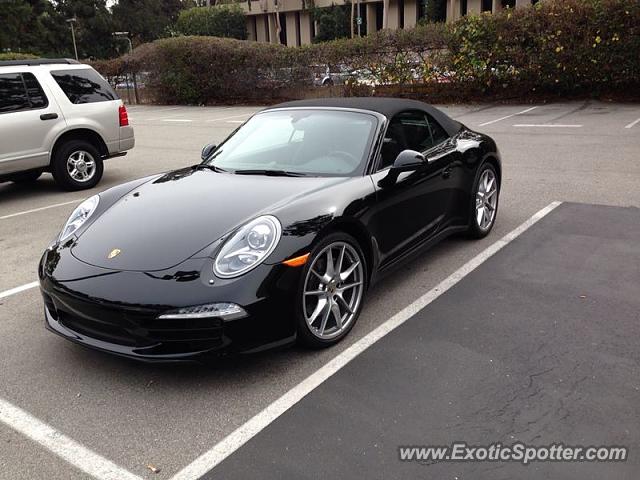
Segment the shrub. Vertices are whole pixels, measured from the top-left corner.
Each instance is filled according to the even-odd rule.
[[[636,0],[547,0],[529,8],[508,9],[496,15],[486,14],[465,17],[452,24],[431,23],[408,30],[383,31],[361,38],[336,40],[293,48],[270,44],[211,37],[180,37],[160,40],[137,48],[132,56],[125,56],[102,67],[113,72],[128,70],[148,72],[147,85],[156,89],[158,101],[165,103],[270,102],[279,99],[331,94],[352,95],[388,95],[427,98],[430,102],[487,98],[520,98],[539,93],[546,95],[587,95],[617,92],[638,92],[640,84],[640,3]],[[328,65],[332,73],[347,72],[345,86],[324,89],[312,88],[313,71]]]
[[[31,59],[38,58],[38,57],[39,56],[28,53],[6,52],[2,53],[0,53],[0,61],[19,60]]]
[[[192,35],[226,37],[240,39],[246,39],[247,35],[245,15],[240,7],[237,4],[208,7],[194,7],[181,11],[176,22],[175,29],[177,34],[186,35]]]

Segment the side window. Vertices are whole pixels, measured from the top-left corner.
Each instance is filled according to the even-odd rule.
[[[12,73],[8,74],[0,74],[0,113],[6,113],[29,108],[28,99],[22,77],[20,73]]]
[[[449,136],[445,130],[434,120],[431,116],[427,115],[433,141],[432,146],[438,145],[446,140]]]
[[[397,115],[398,119],[401,123],[404,135],[406,141],[405,145],[405,149],[409,149],[421,152],[431,147],[431,135],[426,117],[423,112],[416,111],[414,112],[403,112]]]
[[[421,152],[432,146],[431,134],[425,113],[418,111],[406,111],[398,114],[392,118],[387,129],[384,140],[381,153],[381,158],[378,170],[391,166],[400,152],[407,149],[415,150]]]
[[[80,104],[91,103],[115,100],[119,98],[106,81],[93,69],[88,68],[86,69],[78,69],[51,71],[51,75],[71,102],[75,104]]]
[[[27,96],[31,108],[36,109],[44,108],[48,106],[48,100],[38,81],[35,76],[31,73],[23,73],[22,75],[27,92]]]

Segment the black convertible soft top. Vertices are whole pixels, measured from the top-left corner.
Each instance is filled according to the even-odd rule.
[[[266,110],[278,108],[297,107],[334,107],[367,110],[380,113],[390,119],[396,114],[402,111],[409,110],[420,110],[425,112],[432,116],[447,132],[451,136],[458,132],[461,127],[460,123],[452,119],[438,109],[428,104],[417,100],[383,97],[337,97],[335,98],[322,98],[285,102],[269,107]]]

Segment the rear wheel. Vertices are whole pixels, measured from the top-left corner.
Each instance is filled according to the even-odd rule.
[[[57,183],[63,188],[67,190],[80,190],[94,187],[101,179],[103,172],[103,163],[99,152],[93,144],[83,140],[71,140],[57,149],[52,162],[52,173]]]
[[[319,348],[334,345],[347,335],[357,320],[361,310],[366,287],[367,271],[363,253],[356,240],[345,233],[334,233],[321,240],[313,250],[305,267],[302,286],[299,295],[299,306],[297,314],[299,340],[308,346]]]
[[[500,187],[498,177],[495,168],[490,163],[484,163],[478,172],[472,195],[471,216],[468,232],[472,238],[482,238],[489,234],[494,225],[497,213]]]
[[[40,170],[33,170],[25,172],[16,174],[10,177],[10,180],[15,183],[22,184],[30,183],[34,182],[44,173]]]

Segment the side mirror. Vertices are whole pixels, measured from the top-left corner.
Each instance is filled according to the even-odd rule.
[[[208,144],[203,147],[203,148],[201,152],[201,159],[204,160],[208,159],[211,154],[216,150],[217,146],[218,145],[212,144]]]
[[[427,163],[425,156],[421,153],[417,151],[411,150],[402,150],[398,155],[395,160],[393,164],[392,169],[398,171],[407,171],[414,170]]]

